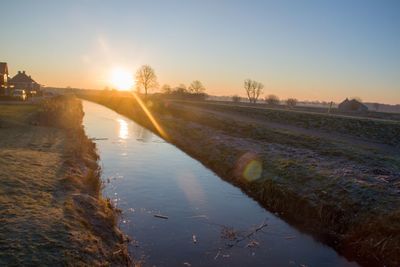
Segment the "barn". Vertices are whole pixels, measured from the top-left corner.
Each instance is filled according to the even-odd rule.
[[[349,100],[347,97],[343,102],[338,105],[338,109],[341,111],[358,111],[356,112],[368,111],[368,107],[359,101],[355,99]]]

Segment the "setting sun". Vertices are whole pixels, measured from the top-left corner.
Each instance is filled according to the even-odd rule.
[[[112,70],[111,75],[111,82],[112,86],[119,90],[121,90],[126,91],[131,89],[134,84],[134,82],[132,74],[128,71],[124,69],[120,68],[117,68]]]

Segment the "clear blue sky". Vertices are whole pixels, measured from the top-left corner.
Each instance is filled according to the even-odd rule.
[[[130,1],[73,0],[67,1],[21,0],[7,0],[1,2],[0,45],[0,61],[7,61],[12,75],[19,70],[26,70],[40,83],[51,86],[68,86],[92,88],[102,88],[108,84],[110,68],[120,66],[134,72],[141,64],[149,64],[156,70],[160,84],[168,83],[172,86],[182,83],[188,84],[195,79],[201,80],[210,94],[221,95],[243,94],[243,79],[250,78],[263,82],[265,86],[265,95],[272,93],[284,98],[293,97],[300,99],[338,101],[346,97],[356,96],[368,101],[400,104],[400,1],[356,0],[330,1],[321,0],[315,1],[298,0],[288,1],[189,0],[171,1],[166,0]]]

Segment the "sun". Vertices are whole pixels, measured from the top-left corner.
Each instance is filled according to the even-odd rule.
[[[111,73],[110,81],[113,87],[114,87],[119,90],[124,91],[126,91],[131,90],[134,84],[133,76],[128,70],[121,68],[114,68]]]

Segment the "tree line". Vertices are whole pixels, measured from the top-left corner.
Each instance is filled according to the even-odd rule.
[[[205,92],[206,90],[203,84],[199,80],[195,80],[187,87],[183,84],[173,88],[169,84],[164,84],[161,88],[162,93],[175,96],[182,97],[188,97],[188,96],[196,98],[205,98],[206,96]],[[154,70],[150,65],[144,65],[138,69],[135,76],[136,80],[136,90],[140,93],[143,89],[146,96],[149,90],[153,88],[157,88],[158,86],[157,77]]]
[[[182,84],[173,88],[170,85],[166,84],[161,87],[162,93],[169,95],[181,97],[187,97],[204,98],[208,95],[205,94],[206,89],[202,83],[198,80],[194,80],[187,88],[186,85]],[[135,76],[136,80],[136,88],[138,92],[144,91],[145,95],[147,95],[150,89],[158,87],[157,77],[154,70],[150,65],[144,65],[138,69]],[[264,85],[260,82],[250,79],[246,79],[243,86],[246,93],[247,98],[249,102],[255,104],[263,93]],[[270,94],[264,100],[267,104],[272,105],[279,105],[281,102],[279,98],[276,95]],[[298,100],[294,98],[289,98],[285,101],[287,106],[292,107],[297,106]],[[242,97],[235,95],[231,98],[233,102],[240,102]]]

